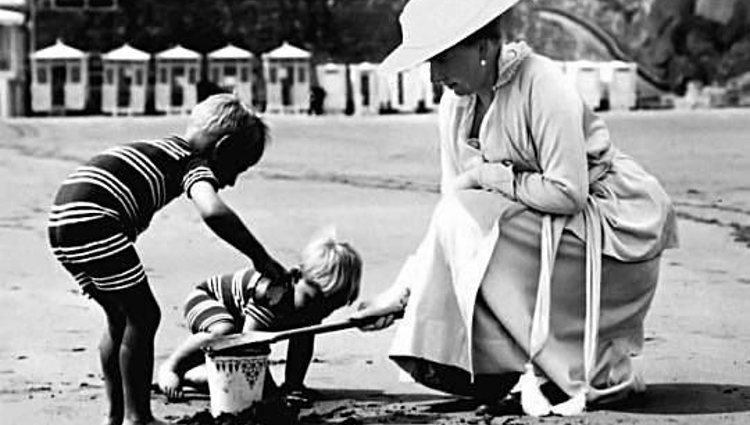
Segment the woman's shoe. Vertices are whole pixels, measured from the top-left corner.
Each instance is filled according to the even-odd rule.
[[[523,410],[520,401],[520,397],[518,393],[512,393],[499,400],[492,402],[481,404],[475,411],[476,414],[480,416],[500,416],[523,415]]]

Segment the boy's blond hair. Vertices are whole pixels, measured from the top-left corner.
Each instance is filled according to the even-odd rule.
[[[358,253],[346,242],[339,242],[330,237],[315,239],[308,244],[302,252],[302,259],[300,269],[303,278],[313,284],[318,286],[326,299],[333,299],[342,306],[352,304],[359,295],[362,270],[362,260]]]
[[[189,120],[189,126],[215,136],[216,138],[227,135],[234,136],[236,141],[243,146],[236,146],[233,150],[242,152],[242,156],[247,158],[251,165],[257,163],[264,152],[268,139],[268,128],[261,118],[249,107],[242,102],[236,95],[225,93],[211,95],[196,105],[192,110]]]
[[[252,116],[255,115],[251,109],[241,102],[237,96],[225,93],[209,96],[194,107],[190,115],[190,124],[210,133],[217,134],[224,134],[234,132],[240,129],[247,127]]]

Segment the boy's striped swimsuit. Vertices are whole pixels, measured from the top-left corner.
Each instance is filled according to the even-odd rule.
[[[138,235],[146,229],[155,213],[200,180],[210,181],[218,189],[218,182],[206,161],[192,153],[187,142],[177,136],[159,140],[141,141],[112,148],[95,156],[85,164],[79,167],[64,181],[57,194],[48,220],[48,233],[53,254],[85,289],[89,284],[102,291],[125,289],[145,280],[145,272],[133,245]]]
[[[185,305],[184,314],[189,328],[193,333],[200,332],[206,332],[214,323],[223,322],[232,324],[236,333],[241,330],[247,317],[257,323],[257,329],[273,329],[278,323],[279,315],[267,308],[258,305],[253,301],[252,296],[255,287],[262,277],[260,273],[251,268],[247,268],[233,273],[214,276],[198,284],[188,296]]]

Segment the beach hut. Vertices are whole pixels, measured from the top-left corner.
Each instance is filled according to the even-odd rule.
[[[572,80],[582,97],[585,103],[592,109],[599,109],[602,97],[602,86],[600,64],[592,61],[581,60],[572,62],[566,63],[566,72]]]
[[[380,78],[377,72],[377,64],[364,62],[352,65],[350,69],[355,113],[360,114],[373,114],[379,111],[381,104],[379,97],[380,92],[379,87]]]
[[[346,65],[342,64],[327,63],[316,66],[316,72],[318,84],[322,87],[325,92],[325,96],[323,105],[326,113],[344,113],[346,109],[348,84],[347,77]]]
[[[104,75],[102,89],[102,111],[109,114],[118,115],[122,114],[126,115],[141,114],[145,113],[148,64],[150,55],[127,44],[124,45],[103,55],[102,59]]]
[[[197,101],[197,85],[200,72],[202,55],[197,52],[190,50],[178,45],[172,48],[156,54],[155,62],[156,72],[155,97],[155,110],[169,114],[185,114],[190,112]]]
[[[417,66],[398,73],[384,76],[380,81],[387,87],[380,91],[382,104],[384,102],[385,109],[392,109],[397,111],[408,112],[422,111],[430,108],[436,106],[436,100],[433,90],[433,86],[430,80],[430,72],[429,63],[423,63]]]
[[[0,9],[0,117],[16,116],[22,115],[25,108],[24,103],[25,70],[24,59],[26,55],[26,50],[24,38],[24,15],[20,13],[3,9]]]
[[[87,63],[87,54],[82,51],[67,45],[58,39],[54,45],[37,51],[31,54],[32,78],[31,88],[32,108],[34,112],[46,112],[61,113],[74,110],[82,110],[86,107],[88,74]]]
[[[421,108],[434,109],[439,105],[440,100],[440,96],[437,94],[436,87],[431,80],[431,70],[429,62],[424,62],[417,67],[414,71],[415,84],[419,87],[416,92],[417,96],[417,111]]]
[[[311,53],[285,42],[281,46],[267,53],[262,56],[264,73],[266,84],[266,111],[272,113],[306,113],[309,108],[310,82],[311,72]]]
[[[609,102],[609,108],[612,110],[628,110],[636,107],[637,99],[637,64],[633,63],[618,61],[614,61],[607,64],[609,71],[609,77],[606,82]]]
[[[230,44],[222,48],[208,54],[208,75],[209,81],[226,91],[234,93],[244,102],[248,105],[252,105],[253,97],[253,61],[254,57],[251,52]]]

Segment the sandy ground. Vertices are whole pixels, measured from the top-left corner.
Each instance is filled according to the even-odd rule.
[[[660,178],[677,203],[681,219],[682,248],[665,253],[657,296],[647,323],[647,345],[639,364],[650,386],[647,395],[637,403],[591,412],[582,417],[533,419],[510,416],[493,418],[492,424],[544,424],[750,423],[750,238],[750,110],[610,114],[606,116],[617,144]],[[182,118],[94,118],[26,119],[0,121],[0,177],[3,202],[0,206],[0,424],[79,424],[99,422],[105,406],[96,346],[105,319],[96,306],[76,293],[74,284],[52,259],[46,248],[44,224],[47,208],[59,182],[79,162],[112,143],[179,132],[184,122]],[[266,158],[225,195],[263,242],[288,265],[297,261],[297,251],[318,228],[334,223],[341,238],[351,241],[365,258],[364,298],[388,286],[404,258],[418,243],[437,198],[435,191],[438,176],[435,115],[357,118],[345,117],[269,117],[275,140]],[[320,336],[306,384],[321,391],[324,399],[304,413],[307,423],[484,423],[463,403],[415,384],[400,381],[397,368],[385,357],[393,330],[368,334],[352,330]],[[157,365],[187,333],[181,318],[181,304],[191,285],[209,275],[242,267],[245,260],[209,233],[185,200],[177,200],[160,213],[138,243],[164,314],[156,343]],[[161,395],[154,395],[155,412],[171,420],[207,409],[208,397],[196,395],[183,403],[167,403]],[[286,346],[277,344],[271,359],[282,360]],[[271,368],[277,378],[284,372],[279,363]]]

